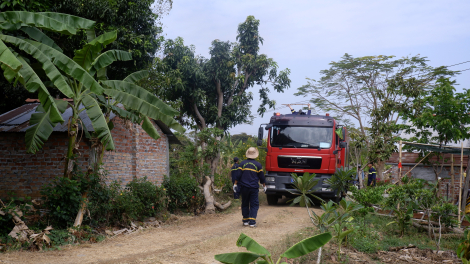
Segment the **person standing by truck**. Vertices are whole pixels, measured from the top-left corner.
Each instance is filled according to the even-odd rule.
[[[239,165],[239,161],[238,157],[235,157],[233,158],[234,164],[231,168],[231,176],[232,182],[235,186],[235,182],[237,178],[237,174],[239,174],[240,173],[238,169]],[[239,187],[238,188],[235,192],[235,188],[234,191],[234,199],[239,199],[240,194]]]
[[[266,193],[266,189],[264,173],[261,164],[255,160],[259,156],[259,152],[255,147],[250,147],[246,152],[247,159],[241,162],[238,168],[240,173],[237,173],[233,188],[234,192],[240,192],[242,199],[242,214],[243,218],[242,221],[244,226],[256,227],[256,219],[259,206],[259,200],[258,196],[259,192],[259,182],[263,185],[264,190]],[[238,189],[238,184],[240,185],[240,189]]]
[[[369,162],[367,166],[369,167],[368,178],[368,182],[367,186],[376,186],[376,170],[373,166],[373,163],[371,162]]]

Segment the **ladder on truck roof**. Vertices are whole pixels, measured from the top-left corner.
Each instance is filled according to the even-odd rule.
[[[310,104],[308,103],[300,104],[302,103],[296,103],[292,104],[282,104],[280,105],[284,105],[289,107],[291,111],[294,111],[294,109],[290,107],[293,105],[307,105],[308,107],[308,112],[306,114],[310,115],[311,113]],[[299,112],[302,112],[302,110],[301,108]]]

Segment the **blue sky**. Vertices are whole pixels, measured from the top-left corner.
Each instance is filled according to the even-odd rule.
[[[260,20],[260,34],[264,41],[261,51],[276,61],[281,69],[289,68],[291,72],[290,78],[292,81],[290,89],[281,94],[273,92],[269,95],[277,104],[301,102],[309,98],[293,96],[297,88],[306,83],[305,77],[319,79],[321,70],[328,69],[330,61],[338,61],[346,52],[356,57],[375,55],[394,55],[398,57],[418,55],[428,57],[430,66],[450,65],[470,60],[470,1],[466,0],[413,1],[407,0],[385,1],[359,0],[322,0],[297,0],[283,1],[269,0],[235,1],[229,0],[207,1],[174,0],[173,7],[169,14],[163,18],[164,36],[173,39],[181,35],[187,45],[193,44],[196,48],[196,53],[208,58],[210,44],[214,39],[236,41],[237,25],[243,22],[249,14]],[[229,130],[233,134],[244,132],[255,135],[260,124],[269,122],[270,114],[255,118],[253,125],[240,125]],[[458,84],[457,89],[470,88],[470,69],[455,78]],[[250,89],[254,94],[251,111],[256,115],[256,110],[259,104],[258,87]],[[453,70],[462,70],[470,68],[470,62],[449,68]]]

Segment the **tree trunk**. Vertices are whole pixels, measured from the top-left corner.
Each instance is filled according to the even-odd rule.
[[[356,170],[358,175],[359,187],[360,189],[364,188],[362,175],[363,173],[363,169],[361,165],[361,169],[359,172],[358,166],[362,164],[360,164],[361,160],[359,154],[360,156],[360,150],[358,155],[358,150],[359,149],[355,148],[356,158],[356,166],[357,170]]]
[[[78,132],[78,122],[77,124],[78,117],[74,110],[74,113],[70,121],[68,131],[69,140],[68,143],[68,147],[65,159],[64,177],[71,178],[71,173],[73,169],[73,165],[74,157],[73,159],[74,151],[75,147],[76,149],[76,140]]]
[[[384,180],[384,176],[383,174],[385,166],[385,161],[377,161],[377,177],[380,181]]]
[[[220,153],[217,153],[217,156],[211,160],[210,164],[211,166],[211,179],[213,183],[215,179],[216,168],[217,169],[220,159]]]
[[[320,264],[321,262],[321,257],[322,251],[322,247],[321,247],[318,249],[317,262],[315,263]]]
[[[87,195],[88,193],[86,192],[82,194],[82,200],[80,208],[78,212],[73,226],[76,227],[81,225],[86,211]]]
[[[102,160],[104,156],[104,147],[98,138],[92,138],[92,143],[90,157],[90,161],[89,168],[87,173],[87,177],[93,173],[100,173],[99,168],[102,163]],[[82,200],[81,205],[74,222],[74,227],[80,226],[82,224],[83,218],[87,209],[86,207],[87,203],[87,196],[88,192],[82,192]]]
[[[211,180],[207,175],[206,177],[206,183],[204,184],[203,191],[206,203],[205,206],[205,212],[206,214],[210,214],[215,213],[214,198],[211,194],[210,187],[211,189]]]
[[[203,191],[206,203],[205,208],[205,212],[206,214],[210,214],[215,213],[215,209],[216,207],[221,210],[225,210],[226,209],[231,205],[231,201],[223,205],[222,205],[214,200],[214,198],[211,194],[211,183],[210,177],[206,176],[205,175],[206,181],[205,185],[204,183]]]

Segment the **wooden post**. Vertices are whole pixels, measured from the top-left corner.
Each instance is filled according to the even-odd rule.
[[[399,161],[398,166],[399,170],[398,177],[399,184],[401,185],[402,172],[402,140],[400,140],[399,143]]]
[[[461,157],[460,174],[459,192],[459,198],[458,215],[458,228],[460,228],[461,224],[460,218],[461,214],[462,196],[462,190],[463,172],[463,140],[461,143]]]
[[[454,190],[455,183],[454,174],[455,173],[454,168],[454,156],[455,155],[451,154],[451,193],[451,199],[450,199],[452,204],[454,204],[455,199]]]

